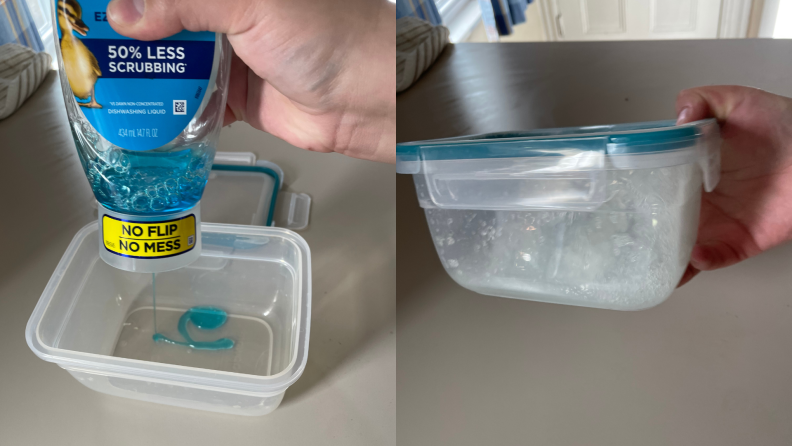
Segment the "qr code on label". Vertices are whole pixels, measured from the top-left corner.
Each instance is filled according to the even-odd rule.
[[[194,242],[194,236],[192,235],[190,236],[188,236],[188,246],[192,246]]]
[[[186,115],[186,100],[173,100],[173,114],[176,115]]]

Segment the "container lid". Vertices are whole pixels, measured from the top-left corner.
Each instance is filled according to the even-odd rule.
[[[718,124],[713,118],[682,125],[669,121],[486,134],[397,144],[397,173],[416,175],[415,181],[420,205],[425,208],[521,210],[550,209],[580,211],[593,211],[609,200],[610,171],[623,170],[654,169],[696,164],[701,169],[705,191],[712,191],[717,184],[720,172],[720,138]]]
[[[257,160],[255,154],[248,152],[217,152],[214,164],[201,201],[204,209],[204,221],[220,223],[283,227],[294,230],[304,229],[308,224],[310,212],[311,198],[307,194],[282,191],[284,180],[284,172],[277,164],[263,160]]]
[[[522,132],[502,132],[397,144],[397,173],[422,173],[420,162],[439,161],[496,159],[509,158],[539,158],[538,162],[547,161],[547,157],[553,158],[574,156],[584,152],[606,156],[648,154],[667,154],[671,159],[675,156],[673,152],[694,147],[718,129],[714,118],[676,126],[675,120],[596,126],[534,130]]]
[[[271,226],[273,221],[275,209],[281,183],[281,179],[277,171],[269,167],[254,165],[242,165],[220,164],[214,163],[201,200],[204,221],[217,223]]]

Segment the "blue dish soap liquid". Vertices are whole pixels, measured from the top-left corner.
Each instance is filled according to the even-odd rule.
[[[227,39],[223,34],[184,31],[160,41],[138,41],[117,34],[105,19],[108,0],[53,0],[54,32],[58,35],[59,72],[68,118],[79,156],[89,183],[99,204],[99,218],[101,241],[100,256],[111,266],[134,272],[161,272],[187,265],[200,255],[200,201],[213,160],[225,109],[231,52]]]
[[[201,330],[214,330],[219,328],[225,324],[228,318],[227,312],[219,308],[210,306],[199,306],[193,307],[186,311],[180,318],[178,324],[178,330],[184,341],[180,341],[174,340],[158,332],[156,314],[156,274],[152,272],[152,294],[153,316],[153,327],[154,333],[151,338],[155,342],[163,342],[168,344],[186,346],[198,350],[225,350],[233,348],[235,343],[232,339],[226,338],[222,338],[212,341],[195,341],[189,333],[188,328],[188,322],[192,322],[195,327]]]

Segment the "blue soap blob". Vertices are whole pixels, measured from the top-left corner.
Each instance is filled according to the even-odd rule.
[[[215,341],[203,342],[193,340],[189,334],[187,328],[188,321],[200,329],[205,330],[213,330],[219,328],[226,323],[228,318],[227,313],[223,310],[215,307],[205,306],[197,306],[190,309],[181,316],[178,325],[179,332],[185,340],[184,342],[172,340],[161,334],[157,333],[153,335],[154,342],[163,342],[171,344],[187,346],[199,350],[219,350],[230,349],[234,347],[234,341],[228,338],[222,338]]]

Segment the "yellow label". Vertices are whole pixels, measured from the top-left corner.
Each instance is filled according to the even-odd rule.
[[[105,248],[112,253],[127,257],[147,259],[153,259],[169,257],[181,254],[194,249],[196,232],[195,221],[195,216],[191,214],[182,218],[160,222],[141,222],[120,220],[104,214],[102,223],[103,229],[103,240]]]

